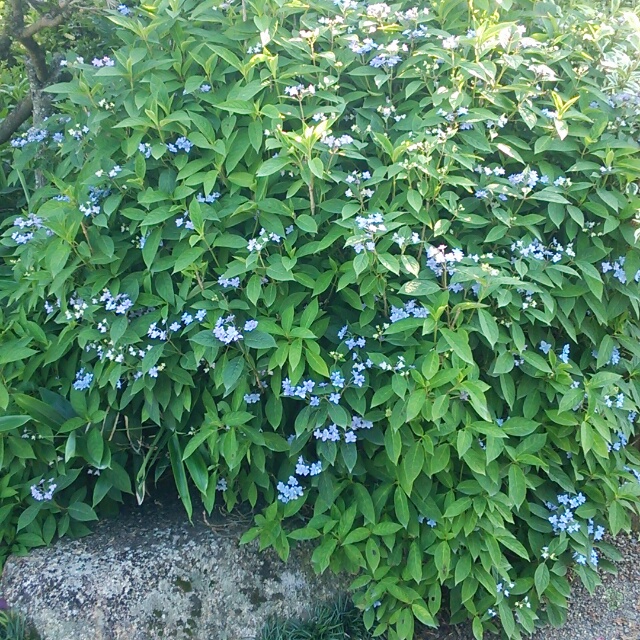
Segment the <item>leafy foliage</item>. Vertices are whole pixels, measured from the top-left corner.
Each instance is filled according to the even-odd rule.
[[[69,56],[73,80],[52,86],[60,111],[36,137],[17,139],[11,180],[24,185],[29,208],[8,222],[2,246],[1,452],[3,541],[13,551],[48,542],[57,534],[82,533],[100,509],[112,509],[131,491],[143,501],[151,481],[171,472],[189,517],[195,491],[209,512],[221,500],[230,510],[240,501],[262,508],[247,536],[287,557],[292,540],[316,540],[314,567],[354,573],[354,599],[374,635],[411,639],[416,621],[433,627],[442,608],[454,623],[470,619],[476,637],[499,629],[516,639],[540,622],[563,623],[572,571],[592,590],[616,553],[602,535],[626,529],[640,493],[637,451],[632,447],[638,408],[640,258],[635,231],[640,201],[639,97],[632,67],[640,48],[633,36],[637,14],[596,14],[588,7],[536,3],[437,1],[427,11],[409,6],[318,1],[311,7],[283,0],[236,4],[169,0],[112,17],[123,46],[90,62]],[[42,170],[50,186],[30,191],[34,169]]]
[[[0,610],[0,640],[37,640],[37,636],[33,631],[29,629],[27,624],[23,616],[15,612],[3,610]]]
[[[370,640],[371,635],[364,627],[361,614],[346,597],[341,597],[331,604],[320,604],[314,607],[307,617],[303,619],[290,619],[283,622],[277,619],[268,620],[257,639],[261,640],[342,640],[349,638],[356,640]]]

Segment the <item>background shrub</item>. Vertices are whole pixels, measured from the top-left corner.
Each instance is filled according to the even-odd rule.
[[[541,622],[563,623],[572,571],[592,590],[616,553],[602,536],[627,528],[640,492],[638,455],[633,446],[638,405],[640,256],[635,238],[640,170],[637,14],[627,10],[536,3],[438,1],[425,10],[406,3],[315,2],[312,7],[282,0],[222,4],[172,0],[110,15],[123,46],[89,61],[70,55],[71,81],[53,86],[60,110],[36,142],[15,139],[12,181],[42,169],[49,185],[33,192],[23,178],[28,207],[7,221],[1,252],[2,471],[1,530],[7,550],[49,543],[56,534],[83,533],[98,509],[113,510],[128,492],[143,501],[150,483],[171,472],[190,518],[194,492],[210,512],[216,503],[260,506],[255,527],[245,536],[288,556],[290,541],[316,539],[315,568],[357,573],[352,586],[367,627],[392,639],[412,637],[415,620],[432,626],[443,609],[454,623],[470,618],[476,636],[500,629],[512,639]]]

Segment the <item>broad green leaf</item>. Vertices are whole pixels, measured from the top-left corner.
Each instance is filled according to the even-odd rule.
[[[451,349],[464,361],[470,364],[475,364],[474,358],[468,343],[468,336],[465,330],[460,330],[456,332],[449,329],[442,328],[441,332]]]

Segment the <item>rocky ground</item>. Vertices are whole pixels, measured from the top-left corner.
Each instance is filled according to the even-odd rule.
[[[263,553],[253,558],[248,549],[238,550],[234,541],[251,520],[249,516],[231,524],[228,517],[194,527],[187,526],[180,506],[169,500],[167,504],[136,508],[134,513],[98,525],[95,536],[76,541],[64,540],[49,549],[36,550],[26,558],[11,560],[0,585],[0,594],[33,619],[38,618],[38,625],[46,640],[69,640],[73,638],[136,638],[183,637],[171,625],[168,616],[180,613],[196,595],[200,604],[197,618],[227,619],[230,610],[235,614],[222,625],[228,633],[216,628],[214,633],[205,633],[203,620],[193,621],[199,632],[190,631],[192,638],[233,637],[238,635],[236,627],[253,631],[239,636],[252,637],[260,626],[258,619],[266,615],[260,603],[285,618],[316,599],[318,590],[292,597],[290,592],[275,594],[284,601],[274,607],[273,598],[267,594],[270,583],[266,578],[254,586],[265,591],[265,595],[254,602],[237,594],[226,603],[218,592],[223,582],[237,585],[255,581],[256,563],[272,562],[266,573],[270,579],[285,571],[285,567]],[[541,629],[531,640],[640,640],[640,533],[618,536],[614,543],[622,554],[617,575],[602,573],[603,585],[592,595],[575,582],[567,623],[562,629]],[[163,612],[161,624],[170,634],[131,634],[134,621],[142,620],[149,599],[154,593]],[[420,630],[416,640],[474,640],[470,630],[464,626]],[[74,619],[79,616],[84,619],[83,633],[74,635],[57,628],[67,614]],[[129,626],[124,636],[112,630],[117,619]],[[111,634],[86,633],[90,622]],[[331,586],[320,589],[326,597],[337,585],[329,579]],[[102,618],[97,621],[88,613],[99,610]],[[221,609],[204,615],[213,603]],[[219,578],[219,565],[226,565]],[[104,595],[111,588],[113,599]],[[126,587],[129,593],[119,593]]]

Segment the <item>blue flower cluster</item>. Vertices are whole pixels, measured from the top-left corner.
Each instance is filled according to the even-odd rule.
[[[365,348],[366,344],[366,339],[362,336],[358,336],[354,335],[349,332],[349,336],[345,341],[344,339],[348,332],[348,325],[344,325],[338,333],[338,338],[344,341],[346,346],[351,353],[353,362],[351,369],[351,383],[360,388],[364,386],[366,379],[364,373],[365,369],[369,369],[373,366],[373,362],[368,358],[362,361],[360,352],[357,350]],[[342,380],[342,387],[332,382],[336,388],[343,388],[344,384],[344,378],[338,374],[337,380]],[[336,394],[329,400],[337,405],[339,401],[339,395]]]
[[[423,524],[424,523],[428,525],[429,527],[434,528],[438,525],[437,524],[435,520],[430,518],[426,518],[426,517],[422,515],[418,515],[417,519],[419,524]]]
[[[237,289],[240,285],[240,277],[228,278],[224,278],[223,276],[219,276],[217,281],[219,285],[226,289],[228,288]]]
[[[300,476],[314,476],[319,475],[322,471],[322,462],[318,460],[319,461],[309,464],[311,465],[307,464],[302,456],[299,456],[297,463],[295,473]]]
[[[559,262],[563,257],[563,253],[567,256],[571,258],[575,257],[575,252],[573,248],[573,242],[564,247],[554,238],[548,248],[537,239],[535,239],[526,246],[522,240],[517,241],[511,245],[511,249],[512,253],[518,253],[521,257],[526,258],[530,257],[540,261],[545,260],[549,260],[554,263]],[[512,260],[514,262],[515,256]]]
[[[613,347],[611,355],[609,359],[606,364],[609,365],[616,365],[620,363],[621,355],[619,347],[617,345]],[[597,359],[598,357],[598,353],[597,349],[592,351],[592,356]]]
[[[369,63],[371,67],[378,68],[384,67],[391,68],[395,66],[400,63],[402,59],[399,55],[395,54],[381,53],[374,57]]]
[[[194,321],[201,322],[205,319],[207,313],[205,309],[196,310],[195,316],[188,312],[184,312],[181,317],[181,320],[172,322],[169,326],[169,330],[172,332],[178,331],[182,326],[186,327],[193,323]],[[150,324],[147,333],[147,337],[154,339],[167,340],[169,335],[167,329],[158,328],[158,323],[154,322]],[[167,320],[161,320],[159,325],[166,326]]]
[[[287,484],[280,482],[277,485],[277,489],[279,493],[278,499],[285,504],[302,496],[304,492],[302,487],[295,476],[289,476]]]
[[[140,143],[138,147],[138,151],[143,154],[146,159],[149,159],[151,156],[151,145],[148,143]]]
[[[90,372],[86,372],[84,368],[81,368],[76,374],[76,379],[72,386],[75,390],[80,391],[85,390],[89,388],[94,378],[94,374]]]
[[[618,393],[615,398],[615,408],[623,408],[624,402],[624,393]],[[613,408],[614,404],[614,400],[610,395],[605,395],[604,398],[605,405],[609,408]],[[626,446],[626,441],[625,444]]]
[[[562,349],[561,353],[558,355],[558,359],[565,364],[569,364],[570,348],[570,344],[565,344]],[[550,352],[552,348],[551,344],[543,340],[539,345],[539,349],[546,355]]]
[[[578,552],[574,552],[573,557],[577,564],[584,566],[587,566],[588,561],[586,556]],[[599,558],[596,549],[591,549],[589,561],[593,566],[597,567]]]
[[[622,284],[626,284],[628,280],[624,268],[625,260],[625,256],[620,256],[612,263],[609,261],[603,261],[601,264],[601,272],[605,274],[611,271],[613,272],[613,277],[617,279]],[[636,283],[640,282],[640,269],[635,272],[634,280]]]
[[[189,230],[193,230],[195,229],[194,225],[189,216],[189,211],[184,211],[177,219],[176,217],[175,223],[176,227],[180,228],[184,226],[185,229]]]
[[[255,251],[258,252],[262,250],[266,246],[269,241],[279,244],[283,238],[273,232],[269,233],[262,227],[257,238],[253,238],[248,241],[247,245],[247,249],[251,252]]]
[[[391,306],[390,321],[392,323],[399,322],[397,321],[411,317],[418,318],[427,318],[429,314],[428,309],[418,305],[416,300],[410,300],[401,307]]]
[[[178,153],[179,149],[189,153],[194,144],[187,138],[181,135],[174,143],[170,143],[166,144],[167,149],[172,153]]]
[[[42,142],[48,137],[49,133],[46,129],[40,129],[36,127],[31,127],[19,137],[13,138],[10,143],[11,147],[16,148],[22,148],[28,144],[34,142]]]
[[[91,65],[97,68],[107,67],[111,67],[115,66],[115,61],[111,58],[107,56],[103,56],[102,58],[93,58]]]
[[[314,432],[314,437],[318,440],[325,442],[329,441],[333,442],[337,442],[341,440],[340,433],[336,424],[332,423],[328,428],[320,429],[316,429]]]
[[[439,277],[443,275],[445,268],[450,276],[454,275],[455,271],[455,264],[464,259],[464,254],[461,250],[457,248],[447,252],[447,248],[444,244],[437,247],[429,246],[427,249],[427,260],[426,265],[435,275]]]
[[[196,200],[200,203],[204,203],[211,204],[217,201],[221,196],[220,192],[215,191],[208,195],[204,195],[204,193],[197,193]]]
[[[551,511],[557,511],[562,508],[562,514],[549,516],[548,520],[552,526],[554,533],[558,535],[565,530],[568,533],[574,533],[580,530],[580,524],[575,518],[574,510],[586,503],[586,498],[582,493],[578,493],[575,497],[571,497],[567,494],[562,494],[557,496],[558,505],[550,502],[546,502],[546,507]]]
[[[13,226],[21,230],[12,233],[11,238],[19,245],[25,244],[34,238],[34,232],[43,227],[43,220],[38,216],[32,213],[30,213],[23,217],[19,217],[14,220]],[[48,230],[49,234],[52,233]]]
[[[373,423],[358,416],[352,416],[350,427],[347,430],[345,427],[344,439],[345,443],[355,443],[357,439],[356,431],[363,429],[367,430],[373,428]],[[332,442],[338,442],[342,439],[340,433],[336,424],[332,423],[328,428],[320,429],[314,430],[314,438],[323,442],[331,441]]]
[[[225,344],[229,344],[243,339],[243,335],[239,329],[235,326],[235,315],[231,314],[226,317],[220,317],[216,322],[213,331],[214,336],[219,340]],[[249,320],[244,323],[243,331],[248,332],[253,331],[257,326],[257,321],[253,320]]]
[[[285,397],[295,397],[303,399],[306,399],[307,394],[312,394],[317,382],[310,379],[308,380],[303,380],[301,384],[294,387],[289,378],[285,378],[282,382],[282,395]]]
[[[92,215],[96,215],[100,213],[100,203],[111,194],[111,190],[109,187],[101,188],[93,186],[89,186],[88,193],[88,202],[83,205],[79,205],[79,210],[87,217]]]
[[[355,243],[353,246],[355,252],[359,254],[364,251],[375,251],[375,247],[374,234],[387,232],[387,228],[385,224],[383,214],[376,212],[365,217],[361,216],[356,217],[356,228],[364,232],[358,239],[364,236],[364,241]]]
[[[291,501],[303,496],[304,490],[297,479],[294,475],[290,475],[287,483],[281,482],[277,483],[278,499],[285,504]],[[299,456],[296,466],[295,474],[302,477],[311,477],[319,475],[322,471],[322,463],[320,460],[310,464],[306,463],[303,456]]]
[[[31,486],[30,489],[32,497],[37,501],[49,501],[53,499],[53,495],[58,485],[51,479],[45,481],[45,479],[41,479],[38,483]],[[45,490],[45,482],[47,486]]]
[[[106,287],[99,299],[99,302],[104,303],[104,307],[106,311],[112,311],[117,315],[125,315],[130,308],[133,307],[133,302],[127,294],[123,293],[119,293],[114,296]]]

